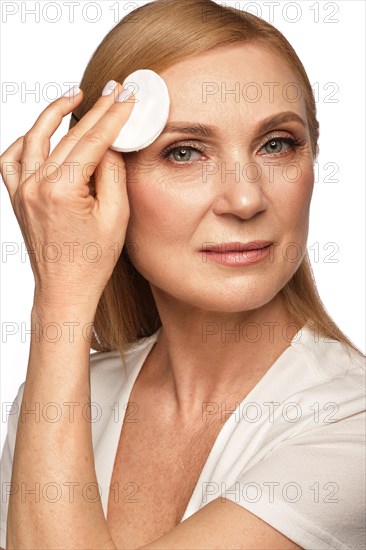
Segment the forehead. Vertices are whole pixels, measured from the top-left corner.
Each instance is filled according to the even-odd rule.
[[[171,100],[169,120],[187,120],[189,115],[204,115],[206,121],[210,120],[218,123],[218,119],[234,122],[238,115],[256,121],[282,111],[293,111],[306,120],[306,113],[303,88],[291,68],[280,55],[261,45],[255,44],[237,44],[221,46],[185,59],[159,73],[164,79],[168,87]]]

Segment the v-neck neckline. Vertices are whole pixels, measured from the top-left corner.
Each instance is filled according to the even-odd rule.
[[[184,512],[179,523],[181,523],[195,511],[195,504],[202,478],[208,473],[206,471],[212,462],[212,458],[217,454],[217,450],[221,448],[223,440],[232,429],[232,425],[235,420],[237,412],[241,410],[248,400],[252,399],[253,393],[258,391],[263,385],[278,363],[282,362],[284,358],[293,348],[300,333],[303,341],[311,336],[311,332],[306,322],[296,333],[291,340],[288,346],[267,370],[255,385],[239,404],[221,427],[211,448],[208,454]],[[124,411],[116,427],[115,434],[117,441],[114,441],[114,449],[113,458],[107,478],[109,483],[107,489],[107,493],[105,501],[105,517],[107,518],[108,512],[109,490],[112,478],[120,440],[123,428],[127,405],[130,400],[132,394],[138,377],[151,351],[158,340],[162,327],[160,327],[157,331],[150,336],[146,338],[143,344],[145,347],[145,352],[140,361],[139,367],[135,369],[132,364],[128,367],[132,369],[128,375],[129,382],[128,393],[128,397]],[[131,352],[134,352],[132,347]]]

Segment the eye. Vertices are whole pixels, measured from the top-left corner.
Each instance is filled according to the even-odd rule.
[[[260,150],[264,149],[267,153],[276,155],[286,154],[290,149],[294,150],[303,145],[302,141],[294,138],[288,137],[274,137],[269,140],[262,146]],[[288,148],[284,148],[284,144],[288,145]]]
[[[190,164],[195,160],[199,160],[204,153],[204,150],[199,147],[195,146],[191,143],[173,144],[165,148],[158,156],[164,159],[168,159],[173,164]],[[291,150],[294,151],[300,146],[304,145],[305,141],[298,138],[275,136],[265,142],[264,145],[258,150],[260,151],[264,149],[265,153],[258,153],[261,155],[267,155],[277,157],[287,155]],[[192,158],[194,152],[199,153],[199,157],[196,159]]]
[[[179,145],[176,144],[169,146],[162,151],[159,156],[165,159],[169,158],[172,155],[173,158],[170,161],[177,164],[187,164],[187,161],[192,161],[192,152],[200,153],[200,157],[204,152],[201,148],[195,147],[191,144],[181,144]]]

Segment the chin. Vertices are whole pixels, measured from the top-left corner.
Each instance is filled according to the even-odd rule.
[[[204,309],[224,313],[239,313],[241,312],[255,310],[264,306],[273,300],[273,294],[267,295],[260,294],[258,295],[245,296],[244,291],[243,294],[239,294],[235,297],[231,296],[222,296],[218,299],[213,297],[207,301],[206,307],[202,306]]]
[[[176,300],[188,306],[206,311],[210,311],[218,313],[238,313],[259,308],[269,303],[276,295],[280,288],[270,288],[270,285],[260,284],[256,284],[254,288],[244,281],[241,285],[237,283],[235,285],[231,284],[227,281],[222,284],[216,286],[208,281],[204,284],[193,287],[184,287],[181,282],[164,289],[160,286],[159,291],[169,295],[171,299]]]

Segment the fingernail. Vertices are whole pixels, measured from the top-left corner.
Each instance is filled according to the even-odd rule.
[[[77,95],[80,91],[80,89],[78,85],[76,85],[74,86],[64,93],[62,97],[69,97],[73,95]]]
[[[129,98],[132,94],[134,92],[127,89],[126,89],[121,92],[121,93],[118,97],[116,101],[118,102],[122,102]]]
[[[101,95],[104,96],[110,95],[115,88],[117,84],[117,82],[113,80],[109,80],[111,81],[108,81],[103,90]]]

